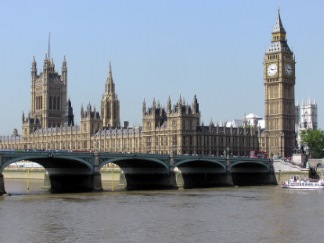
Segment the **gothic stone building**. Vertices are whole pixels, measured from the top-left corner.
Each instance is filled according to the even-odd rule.
[[[195,95],[191,105],[185,103],[184,99],[180,97],[177,103],[172,106],[170,96],[165,108],[153,101],[151,106],[147,107],[144,99],[142,110],[142,117],[143,125],[138,127],[130,127],[126,121],[121,127],[120,120],[120,104],[115,90],[115,86],[110,65],[104,93],[102,97],[100,113],[88,103],[87,108],[81,107],[81,118],[80,125],[74,125],[74,116],[71,101],[67,99],[67,64],[64,57],[61,76],[56,72],[54,62],[45,57],[43,71],[38,75],[35,58],[32,63],[31,74],[31,110],[27,117],[23,113],[22,120],[22,132],[20,136],[15,128],[13,135],[0,137],[0,149],[64,150],[122,152],[136,153],[179,154],[195,154],[219,156],[229,152],[234,155],[248,156],[251,150],[259,150],[258,138],[259,130],[257,126],[249,126],[245,123],[241,128],[235,128],[215,125],[211,122],[208,126],[201,125],[199,104]]]
[[[295,58],[288,46],[279,11],[278,18],[272,32],[272,39],[270,47],[265,54],[264,65],[265,115],[265,128],[263,132],[256,124],[248,125],[245,121],[241,127],[228,127],[211,122],[207,127],[201,123],[201,116],[197,96],[194,97],[191,105],[187,104],[182,97],[172,106],[170,96],[165,108],[154,100],[148,108],[144,99],[142,110],[142,127],[130,126],[125,121],[122,127],[120,121],[120,104],[115,90],[115,86],[110,65],[104,93],[102,97],[100,112],[88,104],[86,108],[81,107],[81,118],[80,125],[74,125],[74,117],[71,102],[67,98],[67,64],[64,57],[60,76],[56,71],[54,63],[46,55],[43,66],[43,70],[38,76],[36,60],[32,61],[31,76],[31,109],[27,117],[23,113],[22,122],[22,135],[15,129],[12,135],[0,137],[0,149],[70,150],[141,153],[173,154],[191,154],[220,156],[227,154],[242,156],[248,156],[251,150],[263,150],[270,154],[279,154],[283,156],[290,156],[295,146],[295,116],[294,112]]]

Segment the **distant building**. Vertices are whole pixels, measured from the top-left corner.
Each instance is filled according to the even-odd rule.
[[[301,131],[311,129],[311,130],[319,128],[318,127],[317,113],[318,109],[317,104],[315,100],[314,99],[313,104],[309,98],[308,102],[304,102],[303,100],[301,105],[297,104],[295,107],[295,115],[296,119],[295,124],[295,128],[297,136],[297,143],[299,150],[301,147],[301,136],[300,138]]]
[[[243,119],[234,119],[230,121],[225,122],[227,128],[228,127],[235,127],[252,126],[256,126],[262,130],[264,130],[265,126],[264,125],[264,119],[252,113],[249,114],[244,116]]]

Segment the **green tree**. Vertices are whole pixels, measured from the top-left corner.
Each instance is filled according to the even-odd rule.
[[[305,130],[301,132],[301,141],[303,145],[308,147],[311,159],[312,158],[320,158],[324,157],[324,131],[323,131],[319,129],[313,129],[315,130],[308,129],[310,130]]]

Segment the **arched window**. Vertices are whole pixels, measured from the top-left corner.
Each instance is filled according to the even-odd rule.
[[[55,111],[56,107],[56,97],[54,95],[53,102],[53,108]]]

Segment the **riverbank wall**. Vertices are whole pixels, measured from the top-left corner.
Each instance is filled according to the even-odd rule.
[[[284,181],[289,179],[292,176],[297,175],[301,178],[309,178],[310,174],[309,169],[298,167],[300,166],[281,160],[273,160],[273,166],[274,174],[276,178],[278,185],[281,185]],[[47,180],[45,175],[46,171],[44,168],[32,168],[11,167],[4,169],[3,173],[4,179],[26,179]],[[116,181],[116,182],[126,180],[120,168],[102,168],[100,171],[102,181]],[[176,180],[178,185],[180,186],[184,183],[181,175],[181,173],[176,173]],[[324,168],[317,168],[316,172],[319,177],[324,179]]]
[[[15,167],[11,168],[8,168],[4,169],[3,173],[4,179],[27,179],[44,180],[46,171],[44,168],[28,168]],[[104,181],[120,181],[122,172],[119,168],[102,168],[100,171],[101,175],[101,179]]]

